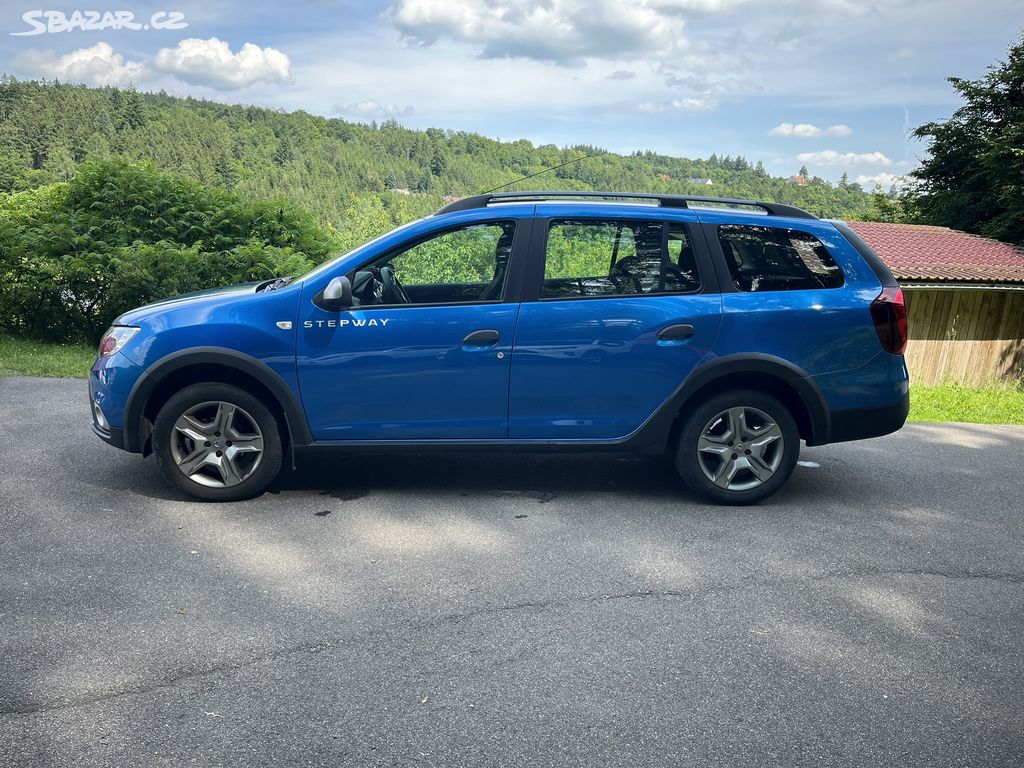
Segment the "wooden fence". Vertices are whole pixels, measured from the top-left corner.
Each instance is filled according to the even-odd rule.
[[[929,385],[959,383],[975,385],[1024,380],[1024,291],[962,288],[919,288],[903,286],[908,306],[909,340],[906,356],[912,382]]]

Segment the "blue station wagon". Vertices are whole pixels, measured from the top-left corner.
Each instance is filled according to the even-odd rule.
[[[471,196],[384,235],[293,280],[285,278],[182,296],[127,312],[104,335],[89,383],[93,430],[101,439],[123,450],[154,455],[170,482],[184,493],[207,501],[254,497],[310,450],[496,450],[611,451],[669,455],[691,491],[715,503],[748,504],[766,498],[786,482],[801,447],[884,435],[902,427],[909,409],[904,298],[898,284],[872,250],[843,223],[819,219],[796,207],[764,202],[625,193],[513,192]]]

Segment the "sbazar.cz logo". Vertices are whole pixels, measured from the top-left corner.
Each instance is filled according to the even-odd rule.
[[[369,319],[309,320],[304,321],[304,328],[308,329],[325,327],[330,328],[342,328],[350,325],[354,327],[383,327],[387,325],[391,318]]]
[[[31,28],[25,31],[9,33],[15,36],[27,36],[51,33],[71,32],[77,30],[85,31],[128,30],[179,30],[188,27],[188,23],[184,21],[184,13],[179,11],[156,11],[149,17],[148,22],[135,20],[134,12],[126,10],[116,10],[103,12],[94,10],[75,10],[68,14],[58,10],[39,10],[26,11],[21,18]]]

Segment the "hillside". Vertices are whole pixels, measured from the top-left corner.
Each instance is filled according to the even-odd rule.
[[[872,197],[853,184],[836,187],[817,179],[804,186],[765,174],[761,165],[730,157],[695,160],[643,152],[622,156],[584,145],[563,148],[547,145],[536,147],[526,140],[502,142],[471,133],[434,129],[411,131],[392,121],[369,126],[297,112],[292,113],[112,88],[95,88],[3,78],[0,82],[0,192],[24,190],[69,179],[82,161],[113,159],[150,162],[159,170],[178,173],[206,185],[224,187],[252,199],[282,199],[309,210],[339,230],[343,241],[362,239],[367,232],[435,210],[446,196],[462,196],[483,191],[584,155],[594,156],[524,183],[515,188],[607,189],[757,198],[798,205],[824,217],[851,217],[871,209]],[[695,183],[692,179],[711,179],[711,185]]]

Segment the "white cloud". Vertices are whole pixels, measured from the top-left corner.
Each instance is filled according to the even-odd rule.
[[[719,104],[718,100],[713,96],[709,94],[704,96],[687,97],[679,98],[664,102],[641,102],[635,106],[636,111],[648,114],[659,114],[677,111],[684,112],[703,112],[712,110]]]
[[[15,59],[15,63],[37,74],[62,81],[79,82],[96,85],[126,86],[144,79],[149,73],[145,63],[128,61],[120,54],[116,53],[108,43],[100,42],[93,46],[79,49],[58,57],[52,50],[42,51],[31,49],[21,54]]]
[[[636,73],[629,70],[619,69],[614,71],[607,76],[607,79],[612,80],[628,80],[636,78]]]
[[[820,128],[812,124],[804,123],[795,124],[783,122],[771,130],[770,134],[775,136],[809,138],[817,138],[826,136],[835,137],[842,137],[850,135],[852,131],[846,124],[833,125],[825,128]]]
[[[289,57],[279,50],[271,47],[262,48],[252,43],[245,43],[237,53],[232,53],[227,43],[215,37],[207,39],[189,38],[180,41],[175,48],[163,48],[158,51],[152,62],[154,68],[174,75],[184,81],[220,89],[235,89],[244,87],[260,81],[270,83],[287,83],[291,81]]]
[[[886,190],[902,185],[904,178],[902,175],[896,175],[884,172],[873,175],[860,175],[856,177],[855,182],[870,190],[874,189],[876,185]]]
[[[825,150],[821,151],[800,153],[796,156],[800,162],[822,165],[847,166],[856,164],[890,166],[894,162],[881,152],[857,153],[841,153],[834,150]]]
[[[397,29],[410,40],[428,45],[444,38],[479,46],[485,58],[521,57],[566,64],[577,63],[587,57],[607,59],[630,55],[654,56],[687,46],[683,32],[687,18],[722,12],[739,4],[740,0],[509,0],[497,3],[486,0],[398,0],[388,14]]]
[[[345,105],[337,104],[332,107],[332,112],[356,120],[381,120],[404,117],[414,114],[414,109],[410,106],[399,107],[398,105],[381,103],[371,100],[367,100]]]

